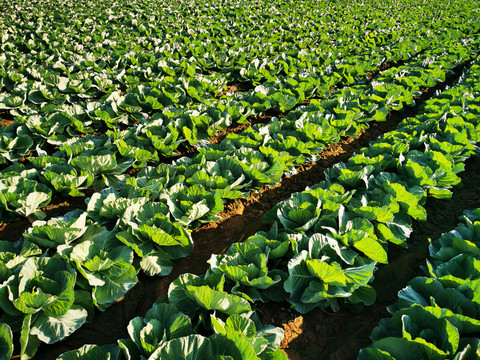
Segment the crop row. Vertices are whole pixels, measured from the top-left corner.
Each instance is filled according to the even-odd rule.
[[[360,351],[358,360],[376,359],[381,360],[405,359],[407,355],[419,359],[452,359],[457,360],[478,359],[480,351],[480,340],[478,336],[480,324],[478,293],[478,270],[480,262],[480,208],[472,211],[465,211],[457,228],[430,243],[430,258],[425,269],[426,277],[417,277],[410,281],[407,287],[399,292],[397,303],[388,309],[392,316],[381,320],[379,326],[374,329],[371,335],[373,345]]]
[[[287,110],[315,94],[323,96],[338,82],[349,84],[364,82],[369,74],[385,63],[408,59],[428,47],[435,47],[448,39],[462,39],[479,30],[475,26],[465,27],[465,20],[453,16],[455,10],[449,8],[448,20],[449,26],[441,30],[435,22],[425,31],[418,30],[425,26],[421,21],[424,15],[420,15],[419,21],[390,28],[366,29],[355,19],[353,33],[343,34],[338,42],[335,38],[336,29],[328,32],[336,48],[335,54],[323,41],[321,46],[302,51],[302,47],[278,54],[271,59],[246,59],[244,64],[234,57],[235,66],[248,66],[234,70],[240,73],[254,73],[246,78],[256,84],[262,79],[263,88],[251,90],[240,96],[230,96],[218,101],[207,93],[217,94],[225,88],[225,79],[209,78],[215,74],[195,73],[199,62],[206,59],[205,54],[222,53],[219,49],[188,57],[180,48],[191,49],[191,40],[173,51],[180,55],[178,63],[170,64],[172,68],[160,65],[175,56],[162,48],[153,48],[159,56],[149,61],[141,46],[130,54],[125,51],[126,44],[113,47],[118,54],[93,54],[82,45],[94,30],[98,34],[107,31],[110,43],[117,38],[119,30],[111,11],[101,15],[99,21],[80,18],[75,30],[55,42],[59,32],[54,21],[48,22],[49,16],[68,16],[71,22],[70,10],[62,9],[65,13],[51,14],[34,11],[25,3],[12,13],[20,12],[22,16],[14,16],[9,20],[19,26],[4,29],[2,43],[5,53],[3,61],[2,88],[8,91],[0,97],[1,107],[18,116],[19,124],[5,131],[2,137],[3,162],[16,161],[31,152],[45,150],[50,146],[60,146],[72,136],[89,134],[105,127],[114,130],[108,140],[117,141],[115,132],[120,126],[140,124],[144,125],[137,135],[143,140],[138,143],[148,148],[148,152],[142,152],[143,147],[136,148],[137,166],[143,161],[157,162],[160,156],[174,156],[178,145],[201,146],[217,130],[229,125],[233,121],[242,121],[250,115],[270,109]],[[158,66],[170,69],[157,81],[127,71],[137,68],[149,69],[152,74],[162,73]],[[109,78],[137,78],[128,86],[107,87],[113,80]],[[103,64],[105,68],[95,69],[96,60]],[[137,21],[120,19],[132,25],[138,25]],[[323,17],[316,25],[325,26]],[[365,35],[369,41],[358,42]],[[101,23],[107,30],[96,28]],[[347,23],[340,33],[347,32]],[[416,35],[405,38],[407,32]],[[205,33],[195,28],[194,33]],[[366,14],[370,8],[361,8]],[[127,36],[127,45],[132,38]],[[293,25],[289,31],[296,31]],[[168,28],[161,31],[172,31]]]
[[[387,263],[388,242],[403,246],[411,231],[411,219],[426,220],[423,204],[427,196],[442,198],[451,196],[450,188],[459,183],[458,172],[463,171],[463,162],[475,152],[474,143],[478,142],[478,115],[480,67],[476,62],[459,84],[428,101],[423,108],[423,115],[405,120],[397,130],[388,133],[345,163],[341,163],[326,171],[325,181],[280,203],[264,215],[264,222],[273,224],[270,232],[260,232],[241,243],[234,244],[222,255],[212,255],[209,269],[203,277],[185,273],[171,283],[167,296],[154,305],[167,304],[192,319],[198,319],[200,332],[224,333],[228,316],[251,317],[251,303],[258,301],[289,301],[298,312],[305,313],[317,307],[338,310],[341,303],[353,307],[373,304],[376,292],[369,284],[379,263]],[[197,348],[198,335],[169,340],[165,338],[155,349],[138,340],[153,330],[148,318],[132,320],[129,332],[135,345],[127,341],[132,347],[120,345],[121,353],[128,358],[137,351],[145,357],[157,358],[162,351],[179,346],[183,350]],[[275,341],[270,349],[273,353],[278,345]],[[209,341],[208,349],[214,347]],[[92,348],[88,346],[79,352]]]
[[[187,148],[206,145],[217,130],[223,129],[234,122],[244,122],[246,118],[271,110],[286,111],[314,96],[321,97],[329,94],[334,85],[342,81],[348,83],[365,82],[369,73],[377,69],[386,61],[395,62],[403,53],[400,47],[375,50],[363,72],[357,76],[355,68],[362,59],[357,54],[337,62],[283,78],[273,78],[247,92],[231,95],[224,99],[217,100],[204,98],[202,94],[213,84],[203,81],[200,77],[190,80],[179,78],[175,80],[179,84],[171,84],[169,91],[165,90],[164,85],[145,83],[130,87],[124,92],[116,91],[108,93],[98,100],[67,99],[69,93],[67,80],[55,79],[56,88],[26,83],[18,83],[18,89],[0,96],[0,109],[10,110],[16,117],[16,123],[3,131],[0,150],[4,164],[15,162],[34,151],[40,156],[50,146],[62,146],[80,135],[84,141],[91,141],[91,136],[83,137],[86,133],[98,135],[98,130],[108,129],[103,142],[117,143],[123,137],[128,136],[129,151],[114,148],[113,152],[120,156],[135,160],[134,167],[144,167],[146,162],[159,163],[162,157],[178,157],[177,150],[180,145]],[[464,36],[463,32],[452,37],[451,32],[442,32],[399,44],[409,48],[409,59],[429,47],[438,48],[450,44],[455,48]],[[123,126],[130,126],[134,129],[123,133],[118,129]],[[331,113],[337,117],[343,119],[343,113]],[[195,104],[190,104],[192,98],[199,101]],[[399,94],[393,93],[393,100]],[[358,80],[353,80],[354,74]],[[433,53],[430,57],[438,55]]]
[[[92,187],[96,189],[108,188],[93,196],[94,201],[88,210],[94,211],[99,198],[106,198],[109,194],[123,192],[118,196],[125,198],[163,199],[165,215],[170,214],[170,219],[194,228],[201,222],[214,221],[216,213],[223,209],[223,199],[242,197],[263,185],[277,184],[284,173],[291,173],[295,167],[312,160],[327,145],[338,140],[343,135],[355,136],[370,121],[385,121],[388,111],[402,109],[404,105],[411,105],[424,88],[433,86],[440,81],[444,81],[450,70],[468,60],[478,41],[471,40],[461,44],[456,43],[424,52],[417,60],[400,67],[387,70],[370,83],[341,90],[324,100],[312,101],[309,105],[290,112],[287,117],[263,126],[256,125],[240,134],[230,134],[220,145],[211,145],[199,150],[199,154],[192,158],[184,157],[171,165],[165,164],[155,167],[146,167],[148,161],[159,159],[155,149],[149,145],[150,141],[163,144],[174,136],[172,130],[166,138],[152,133],[159,126],[151,124],[105,135],[91,135],[62,142],[58,151],[51,155],[37,147],[38,157],[29,157],[30,166],[16,164],[6,168],[2,173],[0,188],[0,200],[5,210],[34,219],[45,215],[37,209],[50,203],[52,188],[64,195],[83,196],[82,191]],[[5,155],[16,160],[25,153],[15,151],[24,144],[23,152],[28,152],[33,145],[25,127],[16,128],[13,124],[3,131],[9,134],[13,150]],[[98,220],[101,224],[118,218],[120,209],[110,213],[104,212],[104,216],[111,220]],[[134,178],[123,174],[132,167],[143,168]],[[39,126],[55,129],[56,125],[37,119]],[[115,195],[111,195],[108,202],[115,200]],[[60,120],[61,115],[51,117]],[[150,134],[149,139],[141,134]]]

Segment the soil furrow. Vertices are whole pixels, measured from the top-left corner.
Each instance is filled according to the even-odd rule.
[[[377,299],[374,305],[367,307],[361,312],[355,313],[343,307],[337,314],[329,311],[315,310],[304,316],[288,311],[288,304],[260,304],[257,309],[264,323],[268,323],[278,326],[282,326],[285,330],[285,337],[281,346],[287,354],[290,360],[308,359],[333,360],[351,360],[356,359],[359,349],[370,345],[369,335],[378,324],[381,318],[390,316],[385,307],[396,302],[398,291],[405,287],[410,280],[417,276],[424,276],[419,266],[424,265],[428,252],[428,238],[436,239],[443,233],[454,229],[458,222],[458,218],[464,210],[480,206],[480,179],[477,175],[480,171],[480,157],[472,157],[466,163],[466,171],[460,174],[463,185],[453,188],[453,198],[446,200],[442,200],[431,198],[427,200],[425,207],[427,211],[427,222],[414,222],[412,235],[408,241],[408,249],[392,245],[389,249],[389,264],[380,266],[376,273],[373,285],[377,292]]]
[[[371,122],[370,127],[355,138],[346,138],[324,150],[317,162],[306,164],[298,169],[297,174],[283,178],[280,184],[272,187],[266,187],[246,199],[238,199],[228,204],[225,212],[221,213],[222,220],[216,223],[207,224],[192,233],[195,246],[193,253],[188,257],[175,261],[173,271],[168,277],[152,278],[140,274],[138,283],[124,298],[102,313],[96,312],[94,322],[85,325],[65,340],[53,346],[42,345],[38,353],[39,359],[54,359],[61,353],[90,343],[101,344],[114,343],[118,338],[128,337],[127,328],[128,322],[136,316],[143,316],[158,298],[166,295],[171,282],[182,273],[204,274],[208,267],[207,261],[211,255],[224,252],[232,243],[241,241],[263,228],[262,217],[265,212],[295,192],[301,191],[323,180],[323,171],[339,162],[344,161],[384,133],[395,129],[402,120],[417,113],[420,106],[437,92],[452,84],[460,75],[466,63],[456,67],[447,81],[427,90],[417,99],[415,105],[400,112],[390,112],[386,122]],[[386,315],[385,304],[389,304],[396,293],[412,276],[405,271],[396,271],[407,264],[409,269],[419,269],[409,262],[420,263],[425,257],[424,250],[415,253],[415,243],[420,242],[419,249],[425,249],[424,241],[411,240],[412,248],[405,252],[400,249],[390,250],[391,265],[384,266],[378,271],[375,286],[392,272],[406,275],[406,279],[395,281],[390,287],[381,285],[378,295],[379,301],[366,312],[358,313],[359,319],[363,316],[370,322],[364,326],[357,326],[351,313],[343,309],[338,313],[331,315],[327,312],[321,311],[313,312],[313,316],[297,317],[281,307],[288,308],[289,304],[276,304],[258,305],[258,309],[265,323],[273,323],[286,329],[286,338],[283,343],[291,359],[318,358],[317,353],[335,352],[340,344],[335,344],[336,339],[341,339],[344,344],[345,334],[342,329],[350,322],[352,343],[344,348],[368,345],[368,339],[360,338],[361,334],[369,334],[380,318]],[[480,162],[477,158],[478,163],[470,161],[463,178],[466,184],[474,179],[474,175],[480,168]],[[346,359],[344,352],[324,359]],[[295,357],[297,352],[304,348],[308,356]],[[424,224],[415,224],[416,231],[429,228]],[[433,201],[428,201],[430,214],[432,206],[442,208]],[[309,336],[301,335],[303,327],[309,329]],[[313,323],[309,320],[317,316],[322,319]],[[291,333],[296,340],[288,341]],[[477,166],[472,172],[472,162]],[[463,206],[463,201],[454,204]],[[463,188],[471,189],[470,184]],[[336,322],[344,324],[338,327]],[[429,219],[436,217],[429,214]],[[336,327],[339,331],[333,332]]]
[[[0,126],[2,127],[6,127],[12,124],[14,120],[14,118],[10,112],[9,110],[4,110],[0,111]]]
[[[296,175],[284,177],[281,183],[272,187],[264,187],[258,192],[245,199],[240,199],[226,204],[224,213],[219,214],[225,219],[238,215],[239,208],[245,208],[244,221],[252,226],[252,221],[258,227],[261,221],[260,219],[263,213],[295,192],[302,191],[305,187],[310,186],[322,180],[324,170],[337,163],[348,159],[353,153],[357,152],[363,147],[368,146],[369,142],[381,135],[396,128],[399,122],[408,117],[416,114],[421,104],[434,95],[437,91],[441,91],[452,84],[461,75],[461,70],[471,62],[471,61],[456,67],[446,81],[438,84],[434,87],[425,89],[421,96],[416,98],[415,106],[405,108],[401,111],[394,111],[390,112],[385,122],[379,122],[373,121],[369,123],[369,128],[361,132],[356,138],[348,137],[343,137],[338,143],[332,144],[320,153],[321,160],[303,165],[298,168]],[[18,218],[14,221],[5,223],[0,226],[0,240],[16,241],[31,225],[26,219]],[[63,214],[73,209],[71,204],[80,204],[79,208],[83,209],[85,205],[83,203],[86,197],[78,198],[66,196],[56,196],[66,210]],[[206,224],[198,232],[209,231],[218,227],[220,223]],[[266,115],[255,120],[263,123],[269,121],[273,115]],[[228,131],[221,136],[211,142],[219,142],[228,135]],[[133,169],[128,174],[135,177],[139,170]],[[47,212],[48,217],[63,215],[57,211],[51,215]],[[189,156],[194,156],[197,150],[189,152]],[[246,128],[251,125],[246,124],[238,126]],[[52,201],[52,206],[58,202]],[[237,231],[237,226],[232,231]]]

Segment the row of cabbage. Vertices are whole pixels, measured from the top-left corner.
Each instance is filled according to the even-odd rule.
[[[113,130],[107,141],[115,142],[120,135],[115,134],[119,126],[141,124],[136,136],[141,139],[127,150],[113,149],[116,154],[137,160],[137,165],[145,161],[156,162],[163,156],[172,157],[178,145],[203,146],[215,131],[228,125],[233,121],[242,122],[247,117],[269,109],[284,111],[312,96],[328,93],[332,86],[340,82],[347,84],[366,82],[366,75],[385,63],[408,59],[423,49],[440,44],[442,39],[461,39],[479,31],[477,23],[457,17],[458,11],[449,7],[441,28],[435,21],[425,29],[424,17],[428,12],[417,11],[417,21],[404,17],[395,27],[380,23],[378,27],[358,21],[359,14],[351,15],[351,27],[346,19],[338,29],[329,30],[329,37],[321,36],[322,43],[309,48],[308,52],[295,42],[283,53],[274,52],[266,57],[241,61],[245,48],[232,57],[234,72],[250,74],[245,79],[254,83],[263,82],[262,87],[237,96],[229,96],[219,101],[214,99],[232,78],[209,79],[222,73],[223,67],[205,75],[200,69],[202,61],[216,53],[222,53],[226,45],[212,44],[224,48],[208,51],[200,50],[198,55],[187,57],[194,41],[172,37],[173,44],[150,44],[157,55],[145,55],[145,44],[128,53],[126,44],[111,45],[116,41],[109,39],[106,48],[116,54],[106,53],[97,46],[90,49],[85,44],[94,30],[105,36],[124,32],[134,26],[133,35],[142,32],[141,21],[135,21],[121,12],[115,15],[112,10],[94,15],[80,5],[81,16],[67,6],[54,14],[43,11],[31,11],[39,5],[22,4],[13,9],[5,9],[3,16],[13,15],[5,24],[18,24],[4,29],[2,39],[4,51],[2,80],[0,84],[6,92],[0,95],[0,108],[9,110],[18,117],[16,126],[3,132],[1,146],[3,162],[15,161],[35,151],[40,155],[55,146],[60,146],[72,136],[87,134],[105,127]],[[214,28],[223,21],[218,14],[215,22],[204,24],[205,17],[199,17],[188,31],[204,40],[208,31],[200,31],[203,27]],[[50,21],[52,16],[74,18],[75,29],[58,39],[58,25],[66,22]],[[305,24],[302,14],[297,14],[286,30],[281,27],[282,36],[291,37],[284,32],[296,32],[298,20]],[[318,20],[307,26],[324,27],[336,5],[332,5]],[[102,83],[107,82],[114,83],[116,78],[131,77],[138,79],[125,87],[119,84],[110,88]],[[139,75],[138,68],[147,69],[153,74],[163,74],[158,81]],[[177,3],[170,10],[163,24],[170,24],[172,14],[178,18]],[[162,64],[170,60],[174,61],[165,75],[161,72]],[[263,26],[270,27],[268,20],[278,17],[278,12],[265,16]],[[387,13],[392,10],[380,2],[376,6],[376,14],[381,7]],[[143,21],[147,21],[143,3],[139,10]],[[117,23],[126,21],[128,26],[119,31]],[[371,7],[362,7],[362,15],[367,17]],[[335,43],[336,51],[325,45],[325,41]],[[96,61],[103,63],[103,68],[96,68]],[[99,16],[98,21],[92,20],[89,16]],[[278,7],[282,8],[288,4],[279,2]],[[131,36],[125,36],[127,44],[131,41]],[[255,5],[244,3],[245,9]],[[96,85],[92,83],[92,77],[98,80]],[[118,4],[119,11],[125,4]],[[118,164],[118,172],[124,168]],[[161,29],[168,33],[172,29]],[[147,43],[155,40],[146,38]],[[255,52],[249,43],[248,48]]]
[[[106,189],[93,195],[89,200],[86,212],[77,210],[46,222],[38,222],[16,243],[1,243],[2,281],[0,305],[4,311],[0,320],[21,336],[21,352],[25,358],[33,356],[40,342],[53,343],[67,336],[93,316],[94,307],[104,310],[136,284],[139,268],[150,275],[167,275],[172,269],[172,260],[189,254],[193,246],[189,231],[203,222],[216,221],[226,199],[240,197],[264,184],[276,184],[284,173],[292,172],[295,165],[315,159],[315,153],[340,136],[357,134],[367,120],[385,120],[387,111],[411,104],[422,89],[444,80],[449,70],[469,59],[478,42],[475,36],[464,38],[467,33],[478,31],[454,20],[449,30],[426,35],[418,41],[386,43],[373,63],[360,70],[352,65],[356,58],[359,63],[362,51],[377,49],[375,41],[363,49],[356,47],[360,57],[346,58],[345,62],[324,59],[326,53],[313,52],[322,76],[317,73],[317,65],[302,52],[298,58],[311,64],[304,66],[294,62],[301,69],[315,68],[308,77],[300,76],[289,64],[289,58],[283,55],[275,57],[285,75],[279,75],[273,67],[253,61],[258,71],[246,76],[253,81],[267,80],[247,94],[229,95],[227,101],[242,109],[236,120],[271,108],[286,110],[313,94],[325,95],[334,83],[352,84],[366,81],[365,72],[377,69],[384,57],[389,61],[412,58],[412,63],[385,72],[372,83],[341,90],[323,101],[318,101],[264,127],[259,126],[240,135],[231,135],[221,145],[204,148],[194,159],[182,159],[171,166],[145,167],[147,162],[156,163],[159,155],[170,156],[175,148],[162,153],[162,144],[171,142],[180,144],[176,128],[163,126],[170,122],[160,116],[154,127],[147,130],[157,137],[142,142],[140,129],[148,127],[151,115],[160,110],[167,116],[190,110],[211,136],[211,121],[202,116],[220,119],[229,111],[218,101],[210,110],[190,101],[169,107],[142,107],[138,102],[145,88],[135,83],[99,91],[111,100],[110,109],[101,109],[95,116],[107,115],[125,119],[124,125],[140,121],[135,130],[119,131],[117,120],[110,122],[111,131],[105,135],[83,136],[67,141],[67,137],[97,130],[78,102],[93,103],[96,95],[88,94],[86,72],[77,79],[65,75],[83,70],[71,50],[65,52],[70,59],[59,60],[60,53],[53,54],[37,52],[34,39],[48,23],[40,24],[28,19],[31,40],[26,45],[13,47],[8,34],[2,37],[2,46],[25,52],[19,59],[28,60],[16,69],[10,52],[2,54],[3,65],[15,70],[2,75],[2,85],[7,92],[0,95],[4,100],[23,90],[23,102],[7,109],[17,116],[14,123],[3,130],[4,158],[16,164],[2,170],[0,197],[2,222],[10,212],[34,219],[45,215],[38,209],[50,202],[53,190],[78,197],[90,187]],[[194,130],[184,126],[182,121],[193,122],[189,113],[179,120],[181,132],[193,139]],[[49,71],[56,68],[61,74],[50,76],[34,65],[45,60]],[[124,172],[133,167],[144,168],[136,177],[126,176]],[[196,80],[185,81],[203,81],[205,75],[186,69]],[[116,101],[123,96],[120,91],[135,95],[119,105]],[[270,291],[272,298],[282,296],[273,294],[282,287],[277,286]],[[207,95],[196,100],[209,104]],[[39,80],[48,82],[32,90]],[[17,164],[26,155],[27,165]],[[55,47],[60,44],[51,41],[50,51]],[[28,157],[33,150],[37,152],[38,157]],[[335,57],[344,57],[349,53],[338,53]],[[74,67],[61,67],[72,61]],[[275,73],[280,80],[272,84]],[[28,73],[29,68],[38,70],[33,74]],[[36,12],[18,18],[23,20]],[[85,116],[76,118],[77,111]]]
[[[99,196],[103,198],[121,189],[121,198],[149,198],[150,202],[162,198],[171,219],[191,228],[216,219],[216,213],[223,209],[223,201],[244,196],[263,185],[277,184],[285,173],[289,174],[295,171],[295,167],[316,159],[316,155],[327,145],[346,135],[355,136],[372,120],[384,121],[391,110],[400,110],[405,106],[414,104],[414,97],[419,95],[425,89],[445,80],[450,70],[467,61],[478,46],[478,37],[466,40],[447,42],[446,46],[429,49],[407,64],[386,70],[369,83],[342,89],[322,100],[316,100],[289,113],[285,118],[277,119],[266,125],[257,125],[239,134],[230,134],[222,143],[201,148],[193,158],[185,157],[170,165],[162,164],[156,167],[146,166],[149,161],[158,159],[157,153],[141,135],[142,130],[148,132],[149,127],[139,127],[122,131],[112,131],[103,135],[90,135],[65,141],[59,146],[59,150],[51,155],[37,147],[38,156],[27,158],[28,164],[16,163],[1,171],[0,190],[2,218],[7,219],[8,212],[40,220],[45,215],[38,209],[51,201],[52,190],[63,195],[81,196],[86,189],[105,189],[92,197],[94,208]],[[15,122],[4,129],[17,145],[27,137],[22,126]],[[117,219],[119,210],[106,215],[107,219],[97,220],[104,223]],[[142,170],[133,177],[124,173],[133,167]],[[156,141],[161,144],[165,139],[157,136]],[[27,143],[33,145],[31,138]],[[47,123],[52,128],[57,127]],[[16,154],[17,159],[22,155]]]
[[[206,331],[224,334],[227,317],[234,315],[244,323],[251,315],[251,303],[258,301],[289,301],[295,310],[305,313],[314,309],[330,307],[337,311],[342,302],[345,306],[357,307],[373,304],[376,292],[369,284],[372,280],[378,263],[387,263],[388,242],[404,246],[411,232],[411,219],[426,221],[426,213],[422,206],[428,196],[445,199],[451,196],[451,187],[461,183],[458,174],[464,167],[464,161],[477,151],[475,145],[479,140],[479,91],[480,65],[476,62],[457,85],[428,101],[423,108],[424,114],[404,121],[398,129],[387,134],[345,163],[341,163],[326,171],[326,180],[304,192],[295,194],[266,213],[264,221],[273,225],[269,232],[259,232],[242,243],[233,244],[223,255],[212,255],[209,269],[203,277],[185,273],[171,283],[167,297],[159,300],[155,306],[168,306],[192,319],[197,319],[202,335]],[[198,342],[198,336],[190,334],[176,338],[160,335],[152,337],[158,345],[151,347],[149,334],[167,334],[166,325],[150,324],[151,317],[132,320],[129,327],[131,340],[119,341],[120,350],[87,346],[67,356],[87,356],[91,352],[134,359],[139,353],[146,358],[155,359],[173,346],[182,354],[193,349],[204,349]],[[59,252],[67,256],[91,244],[85,241],[72,247],[60,246]],[[268,352],[276,352],[278,337]],[[215,346],[208,340],[208,355]],[[90,263],[90,259],[82,258],[84,264]],[[198,350],[201,359],[204,350]],[[255,328],[263,329],[258,323]]]
[[[410,281],[406,287],[398,293],[398,302],[388,308],[392,318],[382,319],[371,335],[373,343],[370,347],[361,350],[357,359],[389,360],[413,358],[418,359],[438,359],[471,360],[480,358],[480,340],[478,336],[480,329],[480,306],[478,296],[479,281],[478,272],[480,261],[480,208],[470,211],[465,211],[457,228],[430,243],[430,258],[425,269],[426,277],[417,277]]]
[[[366,82],[367,74],[379,68],[385,61],[392,62],[401,59],[408,59],[430,47],[445,46],[445,41],[455,46],[454,38],[458,41],[466,36],[463,32],[445,31],[420,37],[381,48],[370,49],[369,62],[363,72],[358,75],[354,64],[362,63],[362,55],[355,54],[336,62],[310,68],[305,72],[285,77],[272,78],[251,90],[226,97],[220,100],[197,97],[198,103],[187,105],[189,97],[185,92],[178,94],[175,107],[156,85],[144,83],[128,88],[124,94],[118,91],[107,94],[98,100],[78,101],[73,100],[64,106],[48,104],[50,101],[59,102],[66,101],[66,85],[61,85],[57,98],[52,99],[51,95],[43,94],[30,84],[22,82],[18,84],[21,90],[3,94],[4,105],[0,109],[8,110],[17,117],[14,126],[3,130],[0,151],[4,165],[16,161],[36,151],[39,156],[46,151],[52,154],[51,147],[61,147],[81,135],[97,133],[100,128],[109,129],[102,142],[119,158],[120,163],[129,163],[132,159],[136,168],[145,166],[145,162],[156,164],[165,158],[178,157],[177,150],[179,146],[190,147],[200,147],[208,144],[210,136],[234,122],[242,123],[249,117],[260,114],[268,110],[286,111],[314,96],[322,97],[329,93],[333,86],[341,82],[349,84]],[[128,132],[130,138],[125,145],[120,127],[128,125],[136,130]],[[335,119],[342,120],[345,114],[332,111]],[[201,91],[197,83],[197,88],[185,85],[190,91]],[[393,102],[399,94],[391,89]],[[124,168],[118,165],[117,173],[122,173]],[[24,105],[27,99],[33,102],[31,106]],[[57,83],[62,81],[55,77]],[[181,78],[176,81],[187,81]]]

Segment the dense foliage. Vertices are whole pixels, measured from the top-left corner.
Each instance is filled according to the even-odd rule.
[[[416,278],[410,281],[407,287],[398,293],[398,303],[388,309],[393,317],[382,320],[370,335],[374,343],[369,347],[361,350],[358,360],[377,359],[404,359],[411,357],[426,359],[453,359],[457,360],[478,359],[480,350],[480,340],[477,335],[480,329],[480,321],[478,295],[478,279],[480,224],[480,209],[465,212],[457,228],[430,243],[430,258],[425,269],[426,276]]]
[[[370,284],[378,265],[388,262],[388,243],[406,246],[413,219],[427,221],[423,205],[427,197],[448,198],[466,159],[474,154],[479,137],[480,68],[477,61],[480,27],[478,2],[409,1],[215,1],[127,1],[17,0],[0,4],[0,116],[3,120],[0,127],[0,225],[25,217],[32,224],[16,242],[0,242],[0,351],[4,359],[18,353],[23,360],[33,357],[39,345],[58,342],[118,300],[137,284],[139,271],[151,277],[171,274],[174,260],[189,255],[194,247],[191,232],[206,223],[218,221],[225,203],[281,181],[284,176],[294,174],[300,166],[318,159],[322,151],[345,136],[355,137],[371,125],[413,108],[424,91],[446,81],[453,74],[463,74],[453,88],[435,95],[410,118],[347,161],[325,171],[326,180],[274,206],[263,218],[272,228],[231,247],[222,255],[212,255],[208,272],[201,277],[186,273],[172,282],[167,299],[159,300],[145,318],[133,318],[129,327],[130,337],[106,348],[90,345],[60,358],[137,359],[175,358],[173,354],[191,354],[191,359],[282,359],[280,329],[260,324],[251,306],[257,301],[289,301],[301,314],[317,308],[372,305],[376,293]],[[47,216],[47,206],[61,199],[84,198],[85,206],[55,217]],[[242,123],[246,129],[215,140],[216,132]]]

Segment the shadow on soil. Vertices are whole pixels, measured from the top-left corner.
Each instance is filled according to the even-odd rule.
[[[360,313],[354,313],[343,308],[337,313],[319,310],[311,312],[304,316],[287,311],[288,304],[274,306],[270,304],[259,306],[259,311],[262,316],[263,322],[281,326],[285,329],[285,337],[282,345],[290,360],[310,359],[333,360],[352,360],[357,358],[358,351],[370,344],[369,335],[382,317],[389,317],[385,307],[396,302],[398,291],[405,287],[408,281],[417,276],[423,276],[420,266],[425,264],[425,260],[428,252],[428,238],[436,239],[443,233],[454,229],[458,222],[458,218],[464,210],[480,206],[480,157],[473,157],[466,162],[466,170],[462,175],[462,185],[453,189],[453,198],[446,200],[428,199],[426,203],[427,215],[427,223],[414,222],[413,226],[414,230],[408,242],[408,249],[391,246],[389,252],[389,264],[381,266],[378,271],[373,286],[377,292],[377,300],[373,306],[364,308]]]
[[[291,195],[323,180],[323,171],[334,164],[347,159],[381,135],[394,129],[401,120],[416,113],[421,103],[453,81],[454,76],[450,80],[426,91],[417,101],[417,105],[407,109],[401,113],[393,112],[384,123],[371,122],[368,129],[355,138],[345,138],[324,150],[319,161],[301,166],[295,175],[284,178],[279,185],[262,189],[248,198],[234,201],[226,205],[222,221],[204,226],[192,234],[195,245],[193,253],[188,257],[175,262],[173,271],[168,277],[152,278],[140,275],[138,284],[121,300],[102,313],[97,311],[93,322],[85,325],[65,340],[52,346],[41,346],[35,358],[45,360],[55,359],[59,354],[86,344],[102,344],[115,343],[118,339],[128,337],[127,326],[132,318],[144,315],[158,298],[166,295],[171,282],[182,273],[204,274],[208,267],[207,260],[213,255],[225,251],[232,243],[241,241],[263,228],[261,220],[264,213],[278,203]],[[454,189],[454,197],[448,201],[431,199],[427,201],[428,223],[415,224],[408,250],[391,247],[389,255],[391,263],[380,268],[373,284],[377,291],[378,301],[372,306],[357,314],[344,310],[333,314],[326,311],[314,311],[303,317],[288,311],[288,304],[271,304],[257,307],[264,323],[285,327],[285,338],[281,345],[291,360],[304,359],[354,359],[360,348],[369,345],[368,336],[381,318],[387,315],[385,307],[395,301],[397,292],[414,276],[421,275],[419,267],[425,260],[428,237],[434,238],[455,226],[459,215],[465,209],[479,206],[479,196],[480,180],[476,180],[476,174],[480,173],[480,159],[469,160],[462,179],[464,188]]]

